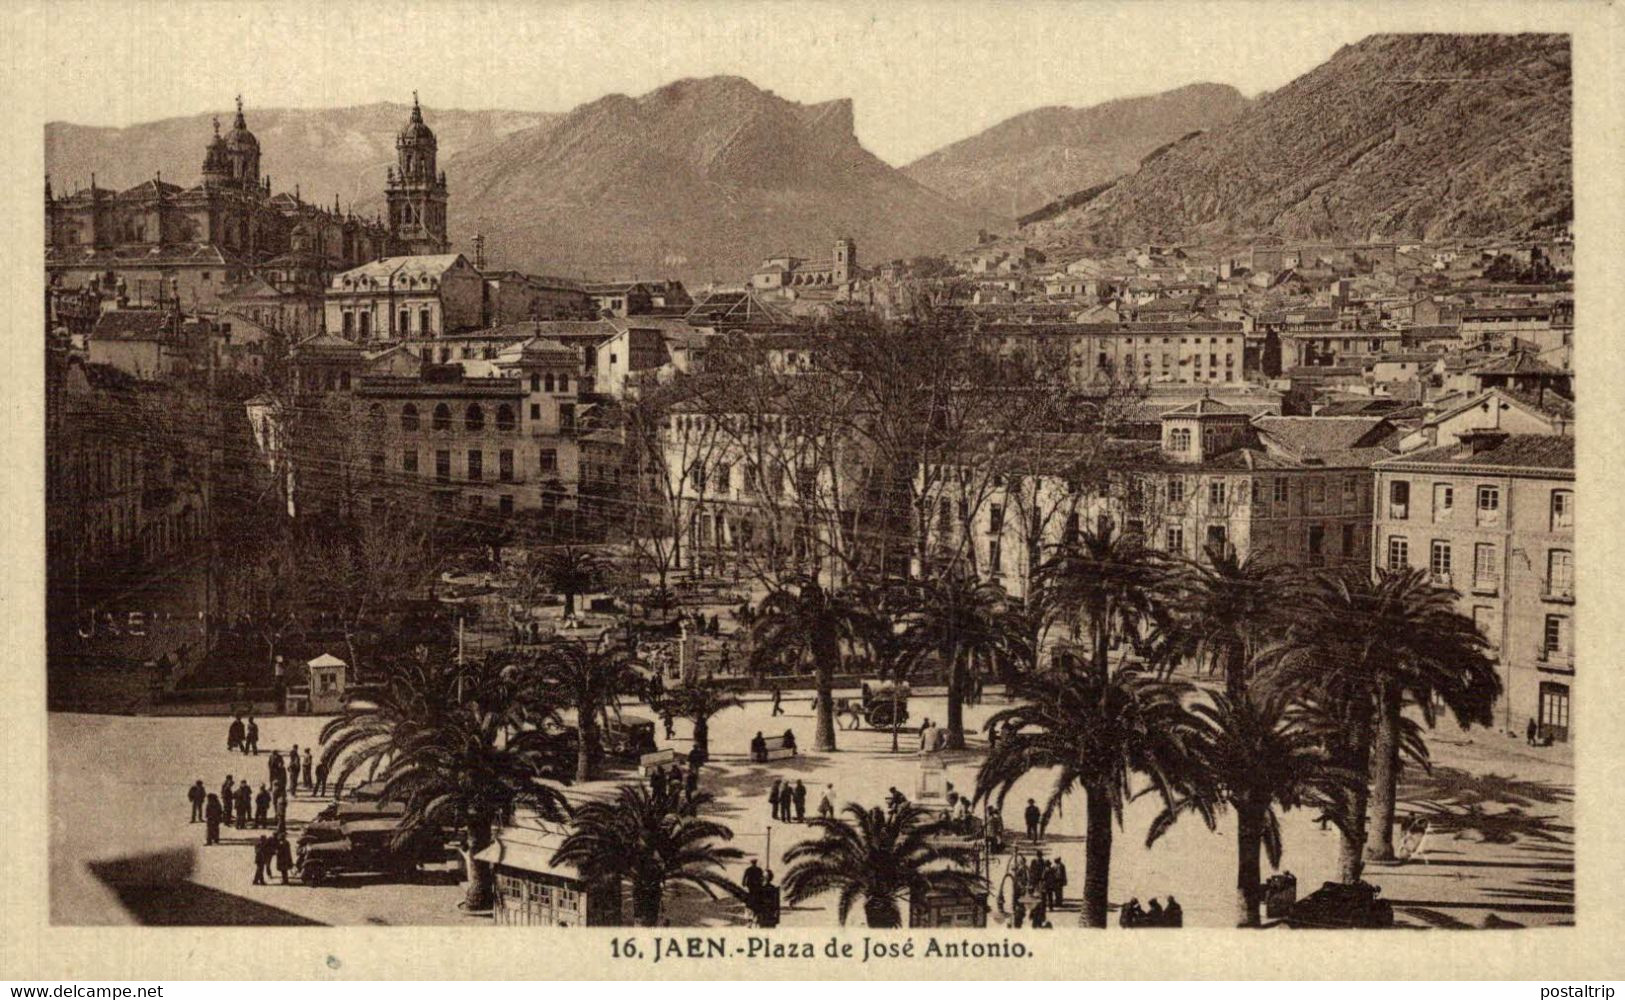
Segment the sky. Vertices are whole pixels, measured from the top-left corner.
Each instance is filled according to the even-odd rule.
[[[1201,82],[1229,83],[1249,96],[1281,86],[1373,30],[1375,19],[1334,3],[1288,8],[1244,1],[1225,4],[1032,2],[842,3],[719,2],[502,5],[465,2],[309,5],[208,2],[124,5],[81,1],[44,6],[44,108],[47,119],[110,127],[225,108],[240,91],[249,107],[330,107],[409,99],[416,88],[427,106],[563,111],[612,93],[642,94],[678,78],[719,74],[741,75],[787,99],[808,103],[850,96],[859,140],[884,160],[899,165],[1033,107],[1059,104],[1079,106]]]

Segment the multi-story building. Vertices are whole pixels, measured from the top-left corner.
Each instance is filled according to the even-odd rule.
[[[1260,416],[1207,398],[1162,413],[1159,441],[1113,441],[1093,462],[1106,464],[1106,487],[1086,491],[1075,483],[1080,470],[1068,468],[1069,441],[1043,440],[1026,475],[1005,475],[974,497],[944,495],[935,542],[940,549],[969,556],[974,569],[1019,597],[1028,593],[1036,565],[1058,544],[1105,516],[1120,530],[1140,535],[1149,545],[1179,557],[1198,559],[1209,546],[1232,546],[1238,555],[1306,566],[1365,565],[1370,558],[1371,464],[1393,455],[1394,429],[1380,417],[1323,418]]]
[[[1246,380],[1246,337],[1241,323],[1198,321],[1185,323],[1037,323],[987,324],[982,330],[1006,352],[1052,353],[1058,359],[1063,358],[1072,381],[1078,385],[1116,378],[1154,383],[1216,384],[1240,383]]]
[[[1525,434],[1485,429],[1457,432],[1454,441],[1376,463],[1375,560],[1378,566],[1426,568],[1438,585],[1457,591],[1461,613],[1470,615],[1489,641],[1505,690],[1496,718],[1502,729],[1522,735],[1529,719],[1557,741],[1572,738],[1571,704],[1574,675],[1575,572],[1574,553],[1574,439],[1566,436]]]
[[[485,282],[479,271],[460,253],[383,258],[335,275],[327,288],[325,305],[328,331],[361,344],[389,344],[416,339],[430,339],[451,332],[480,328],[485,310]]]

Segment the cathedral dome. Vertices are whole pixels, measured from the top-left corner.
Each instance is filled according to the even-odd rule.
[[[416,92],[414,92],[414,98],[412,110],[408,121],[399,133],[399,143],[404,144],[436,145],[436,138],[434,132],[424,123]]]
[[[226,149],[233,151],[259,151],[259,145],[256,137],[247,127],[243,112],[242,100],[240,95],[237,100],[237,110],[232,129],[228,132],[224,138]]]

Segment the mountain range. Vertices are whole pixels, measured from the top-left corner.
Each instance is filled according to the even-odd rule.
[[[1342,48],[1327,62],[1276,91],[1263,95],[1234,120],[1175,144],[1092,199],[1029,227],[1024,237],[1057,249],[1167,241],[1240,241],[1262,233],[1291,238],[1433,238],[1513,234],[1572,218],[1571,68],[1569,38],[1564,35],[1412,35],[1376,35]]]
[[[925,185],[989,213],[1013,219],[1029,213],[1052,200],[1134,171],[1145,155],[1192,132],[1210,129],[1236,118],[1247,108],[1250,101],[1232,86],[1208,83],[1191,85],[1157,95],[1114,100],[1088,107],[1045,107],[1014,116],[978,134],[945,147],[907,165],[903,172]]]
[[[1379,35],[1341,49],[1326,63],[1277,90],[1249,100],[1231,87],[1210,83],[1083,108],[1052,107],[1026,112],[897,169],[874,157],[854,136],[851,100],[796,104],[735,76],[680,80],[640,96],[610,95],[565,113],[425,108],[450,185],[449,235],[464,250],[482,233],[492,264],[552,274],[738,281],[769,254],[825,257],[840,236],[857,239],[861,263],[964,248],[985,228],[1010,233],[1018,213],[1028,219],[1018,238],[1061,251],[1148,241],[1247,239],[1265,233],[1288,237],[1451,236],[1509,233],[1568,218],[1572,210],[1569,39],[1555,35]],[[409,107],[386,103],[326,110],[249,109],[273,188],[368,213],[381,211],[384,174]],[[46,125],[46,165],[59,192],[88,182],[93,170],[104,187],[134,186],[159,172],[175,183],[195,183],[211,128],[208,114],[118,128],[94,128],[57,122]]]

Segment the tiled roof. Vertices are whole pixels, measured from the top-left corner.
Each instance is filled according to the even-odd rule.
[[[98,248],[83,246],[53,246],[46,249],[46,262],[48,266],[128,266],[132,265],[162,267],[189,265],[244,266],[241,259],[212,244],[182,244],[159,246],[154,244]]]
[[[1267,416],[1253,419],[1253,426],[1272,444],[1299,457],[1324,454],[1363,447],[1373,447],[1389,435],[1390,429],[1384,416]]]
[[[89,337],[97,341],[153,341],[169,339],[174,327],[174,314],[167,311],[135,309],[122,309],[103,313],[98,319]]]
[[[1531,352],[1516,352],[1508,356],[1490,361],[1473,370],[1475,375],[1545,375],[1559,376],[1563,374],[1560,370],[1542,361]]]
[[[1507,435],[1501,440],[1475,453],[1467,445],[1460,443],[1413,452],[1384,462],[1385,468],[1415,465],[1431,465],[1560,470],[1572,471],[1574,467],[1574,438],[1565,435]]]
[[[391,279],[441,277],[463,256],[457,253],[446,254],[400,256],[384,258],[364,264],[335,276],[331,287],[338,289],[345,287],[346,280],[354,281],[365,279],[386,283]]]

